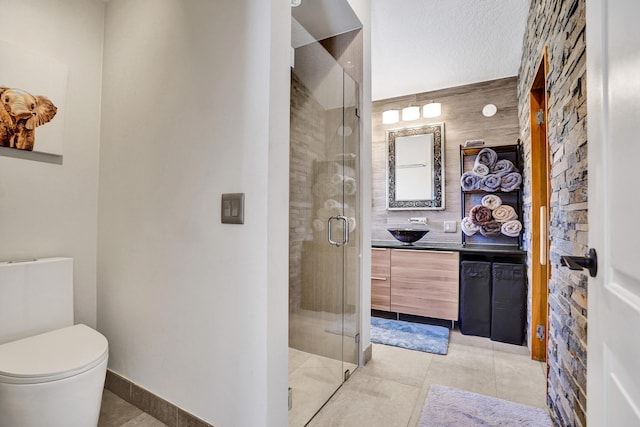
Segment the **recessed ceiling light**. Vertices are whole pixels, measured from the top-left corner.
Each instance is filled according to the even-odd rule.
[[[495,115],[497,111],[497,107],[493,104],[488,104],[484,106],[482,110],[482,114],[486,117],[491,117]]]

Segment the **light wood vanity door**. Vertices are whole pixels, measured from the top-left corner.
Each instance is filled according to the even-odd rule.
[[[391,255],[391,311],[428,317],[451,320],[458,320],[459,283],[459,254],[455,252],[410,250],[399,250],[393,249]]]
[[[390,261],[391,249],[372,248],[372,254],[371,293],[371,309],[390,311]]]

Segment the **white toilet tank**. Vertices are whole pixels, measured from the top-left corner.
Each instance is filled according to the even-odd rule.
[[[0,344],[8,342],[73,325],[73,258],[56,257],[20,262],[0,262]]]

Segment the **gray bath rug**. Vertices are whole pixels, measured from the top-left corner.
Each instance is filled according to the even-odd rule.
[[[454,388],[438,385],[432,385],[429,392],[418,423],[418,427],[449,427],[494,426],[531,427],[553,427],[548,414],[545,410],[538,408],[478,394]]]

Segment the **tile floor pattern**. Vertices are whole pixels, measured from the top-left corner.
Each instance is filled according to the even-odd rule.
[[[452,331],[448,354],[443,356],[374,344],[372,361],[366,366],[357,370],[308,425],[312,427],[360,427],[391,427],[395,426],[412,427],[416,425],[425,399],[431,384],[441,384],[546,409],[546,364],[530,360],[527,348],[490,341],[489,339],[462,335],[459,331]],[[114,427],[119,426],[162,427],[164,424],[121,399],[105,389],[99,427]],[[304,355],[296,354],[297,363],[303,364]],[[299,427],[291,423],[289,427]],[[296,399],[294,394],[294,408]]]
[[[357,370],[308,425],[312,427],[355,427],[360,426],[373,427],[416,426],[431,383],[445,385],[546,409],[546,364],[530,360],[527,348],[492,341],[486,338],[466,336],[454,329],[451,334],[448,354],[443,356],[374,344],[372,361],[364,367]]]
[[[155,418],[127,402],[108,390],[104,389],[103,394],[102,403],[98,427],[166,427],[166,425]]]

